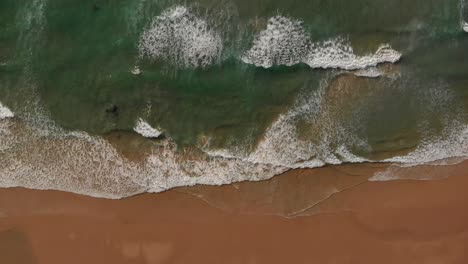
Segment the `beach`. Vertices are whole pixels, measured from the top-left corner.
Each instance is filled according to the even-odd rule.
[[[119,200],[108,200],[55,191],[43,191],[14,188],[0,190],[0,263],[31,263],[281,263],[466,263],[468,246],[468,162],[447,166],[423,166],[404,169],[413,175],[447,177],[436,180],[406,180],[375,182],[364,180],[377,170],[389,169],[385,166],[363,164],[290,171],[267,181],[238,183],[219,187],[207,186],[184,187],[157,194],[145,194]],[[343,190],[327,197],[316,192],[335,186]],[[322,201],[292,217],[290,210],[302,209],[307,202],[313,203],[322,197]],[[329,173],[335,177],[323,177]]]
[[[468,5],[465,0],[354,0],[294,0],[204,0],[200,1],[92,0],[1,0],[0,9],[0,264],[221,263],[394,264],[468,264],[468,59]]]

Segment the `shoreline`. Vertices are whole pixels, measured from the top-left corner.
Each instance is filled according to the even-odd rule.
[[[7,120],[1,124],[5,125],[6,144],[10,149],[6,154],[8,159],[16,161],[13,165],[0,165],[0,171],[6,176],[1,179],[0,187],[23,187],[44,190],[59,190],[99,197],[114,199],[133,196],[142,193],[154,193],[184,186],[192,186],[198,184],[208,184],[216,186],[241,182],[246,180],[261,181],[277,177],[285,172],[300,170],[283,165],[282,157],[275,157],[279,154],[275,152],[270,157],[260,150],[259,154],[252,151],[253,158],[233,158],[222,153],[211,153],[195,148],[178,149],[176,144],[168,138],[159,140],[149,140],[135,133],[126,131],[117,131],[101,136],[93,136],[83,132],[55,130],[50,131],[58,134],[54,136],[40,134],[27,124],[18,120]],[[408,163],[395,163],[407,157],[398,156],[400,150],[392,153],[393,158],[380,161],[369,160],[351,153],[351,157],[340,159],[341,165],[325,165],[321,159],[312,159],[309,167],[314,171],[326,171],[330,168],[352,167],[357,168],[377,166],[396,168],[391,171],[391,175],[401,173],[399,167],[412,166]],[[417,149],[407,155],[410,161],[417,162],[422,150]],[[386,176],[379,175],[372,180],[386,180]],[[271,162],[271,158],[280,158],[279,163]],[[390,155],[389,152],[375,152],[381,155]],[[47,149],[47,155],[41,152],[42,147]],[[36,177],[27,177],[24,175],[37,175]],[[417,158],[411,157],[413,152]],[[449,155],[443,153],[442,158]],[[352,163],[353,158],[357,163]]]
[[[377,166],[345,166],[298,170],[260,182],[246,182],[222,186],[199,186],[178,188],[157,194],[143,194],[119,200],[102,199],[57,191],[39,191],[20,188],[0,189],[0,259],[2,263],[91,263],[322,263],[466,263],[468,243],[468,160],[456,165],[420,166],[407,173],[415,175],[431,174],[448,177],[444,179],[426,181],[404,180],[381,182],[368,182],[369,172],[381,169]],[[291,217],[286,214],[305,206],[309,208]],[[334,188],[342,190],[331,194],[324,191]],[[316,205],[312,203],[321,197],[322,201]]]

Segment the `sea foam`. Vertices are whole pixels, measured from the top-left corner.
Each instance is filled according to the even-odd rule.
[[[12,111],[1,103],[0,104],[0,120],[3,119],[7,118],[11,118],[15,116],[14,115]]]
[[[350,149],[358,148],[366,152],[373,151],[365,138],[359,138],[354,131],[363,121],[359,119],[364,116],[337,116],[335,107],[342,107],[339,103],[333,107],[327,97],[337,101],[336,95],[327,95],[331,89],[339,89],[330,85],[330,81],[337,76],[324,79],[318,90],[300,93],[291,107],[285,112],[279,115],[263,135],[252,152],[246,155],[235,150],[219,149],[212,149],[208,146],[203,147],[204,151],[210,155],[232,159],[240,159],[254,163],[267,164],[293,169],[298,168],[313,168],[331,164],[371,162],[397,163],[403,166],[412,166],[437,162],[445,159],[456,157],[463,159],[468,158],[468,127],[463,121],[463,117],[449,115],[441,118],[446,128],[442,133],[437,135],[423,134],[423,139],[416,149],[404,155],[381,160],[373,160],[356,155]],[[428,88],[419,96],[420,103],[431,109],[443,112],[447,111],[464,112],[453,103],[453,95],[447,92],[440,83]],[[312,124],[313,129],[308,131],[310,138],[304,139],[300,134],[298,125],[301,123]],[[356,74],[365,78],[374,78],[374,73]],[[393,82],[400,77],[391,75],[389,79]],[[354,107],[359,107],[357,102],[353,102]],[[427,130],[421,126],[422,131]],[[400,83],[406,83],[405,79]],[[453,109],[445,109],[446,106]]]
[[[459,5],[459,16],[461,29],[466,32],[468,32],[468,22],[466,22],[465,15],[466,11],[464,10],[467,8],[466,4],[466,0],[460,0]]]
[[[384,171],[376,173],[376,174],[368,180],[373,181],[388,181],[404,179],[423,180],[430,180],[444,177],[447,175],[434,175],[430,173],[425,174],[418,173],[415,175],[407,175],[405,168],[421,165],[451,165],[460,163],[468,158],[468,126],[454,121],[440,136],[430,138],[419,144],[419,145],[415,150],[404,156],[399,156],[383,160],[382,162],[391,163],[395,163]]]
[[[240,58],[246,63],[252,64],[266,68],[276,65],[285,65],[290,66],[302,62],[304,57],[306,57],[310,50],[311,43],[310,39],[302,26],[302,22],[298,20],[295,20],[280,16],[276,16],[269,19],[266,29],[260,32],[255,38],[251,48]]]
[[[381,45],[374,54],[359,56],[355,54],[352,47],[342,38],[337,38],[326,41],[314,43],[311,38],[302,26],[302,21],[282,16],[275,16],[268,20],[267,28],[259,33],[254,40],[252,46],[241,58],[243,62],[266,68],[276,65],[283,65],[290,66],[300,63],[304,63],[313,68],[338,68],[348,70],[360,69],[387,62],[392,63],[396,62],[401,58],[401,54],[393,49],[388,45]]]
[[[54,189],[107,198],[120,198],[144,192],[158,192],[179,186],[202,184],[220,185],[246,180],[264,180],[293,168],[309,168],[346,162],[376,162],[353,154],[350,149],[356,146],[367,147],[366,139],[360,139],[355,136],[354,131],[333,116],[333,111],[325,100],[328,84],[326,80],[317,91],[310,91],[299,95],[291,108],[280,114],[268,128],[252,152],[244,155],[225,149],[206,149],[207,155],[188,155],[169,139],[161,139],[161,144],[153,147],[150,154],[140,162],[129,160],[104,138],[77,131],[67,131],[59,127],[48,116],[35,116],[35,111],[25,118],[9,119],[15,115],[8,108],[0,104],[0,187],[20,186],[37,189]],[[396,62],[402,55],[383,44],[373,55],[357,56],[349,45],[342,39],[335,39],[327,42],[313,43],[303,28],[300,21],[278,16],[270,20],[265,31],[261,32],[254,41],[252,48],[243,55],[242,61],[264,67],[305,63],[312,67],[352,69],[365,68],[383,62]],[[202,67],[217,62],[222,49],[221,37],[204,20],[196,16],[188,8],[177,6],[165,11],[152,22],[142,35],[139,45],[141,56],[167,60],[181,67]],[[456,156],[464,157],[468,155],[468,128],[462,123],[452,122],[441,136],[426,139],[416,150],[406,155],[383,160],[389,162],[405,163],[409,165],[425,163]],[[321,125],[320,132],[311,135],[317,140],[304,139],[299,136],[298,121]],[[145,136],[153,136],[160,132],[140,118],[134,129]],[[360,76],[373,77],[379,73],[370,70],[355,74]]]
[[[221,185],[245,180],[252,181],[265,180],[293,168],[311,168],[331,164],[339,164],[345,162],[375,162],[355,155],[349,149],[350,143],[357,140],[348,128],[330,118],[330,110],[323,104],[323,89],[305,98],[301,95],[293,107],[279,116],[268,129],[255,150],[246,156],[240,156],[226,150],[213,151],[207,155],[178,150],[177,145],[169,139],[162,139],[159,144],[153,146],[150,153],[140,161],[131,161],[124,156],[104,138],[81,132],[64,130],[43,116],[35,122],[46,122],[46,126],[14,119],[0,120],[0,187],[24,187],[36,189],[54,189],[107,198],[120,198],[144,192],[159,192],[179,186],[188,186],[198,184]],[[468,128],[460,124],[449,128],[445,134],[433,139],[408,155],[385,160],[384,162],[395,162],[411,164],[428,162],[437,159],[456,156],[467,156]],[[317,135],[319,142],[310,142],[298,137],[297,122],[302,118],[316,118],[317,123],[324,123],[324,134]],[[37,132],[49,126],[52,132]],[[390,175],[379,175],[388,179]],[[377,177],[373,180],[384,180]]]
[[[334,113],[335,109],[331,109],[326,98],[329,90],[328,78],[321,82],[319,90],[309,91],[303,91],[296,99],[292,106],[285,112],[280,114],[276,119],[267,129],[251,153],[244,155],[235,150],[210,149],[208,145],[204,147],[204,151],[211,155],[234,159],[235,158],[258,164],[267,164],[291,169],[300,168],[311,168],[320,167],[329,164],[340,164],[346,162],[366,162],[366,159],[353,154],[349,149],[357,146],[368,149],[367,142],[357,137],[351,127],[344,124]],[[305,123],[317,128],[307,132],[309,138],[302,138],[299,134],[299,123]]]
[[[336,39],[313,45],[311,52],[308,55],[304,62],[313,68],[338,68],[346,70],[351,70],[362,69],[368,67],[372,67],[382,63],[396,63],[401,57],[400,53],[392,49],[389,45],[385,44],[378,47],[377,51],[373,54],[362,56],[355,55],[352,47],[340,38]]]
[[[209,26],[207,22],[193,13],[191,9],[183,6],[176,6],[163,11],[161,15],[155,17],[149,26],[143,33],[140,39],[139,46],[139,52],[141,57],[147,57],[154,60],[161,59],[169,62],[179,67],[205,67],[218,61],[223,47],[223,42],[221,36],[213,29]]]
[[[404,156],[399,156],[384,160],[386,162],[392,162],[406,164],[409,166],[424,164],[455,157],[468,157],[468,126],[455,121],[443,131],[442,135],[426,139],[418,145],[416,149],[410,153]]]
[[[255,164],[240,160],[228,159],[198,155],[186,157],[187,152],[178,150],[176,145],[169,139],[164,139],[151,149],[151,153],[139,162],[129,160],[105,139],[99,136],[93,136],[84,132],[63,130],[52,121],[41,117],[39,118],[48,124],[40,125],[26,123],[21,120],[12,120],[7,123],[5,119],[0,122],[0,176],[0,187],[25,187],[35,189],[53,189],[83,194],[98,197],[117,199],[145,192],[160,192],[174,187],[201,184],[219,185],[246,180],[265,180],[288,169],[264,164]],[[50,132],[37,132],[44,129],[50,129]]]
[[[162,133],[161,131],[155,128],[154,128],[145,121],[143,119],[139,118],[136,123],[135,128],[134,126],[134,131],[144,137],[149,138],[158,138]]]
[[[354,75],[361,77],[373,78],[377,78],[381,76],[382,76],[383,73],[376,67],[368,67],[370,68],[361,69],[354,72]]]

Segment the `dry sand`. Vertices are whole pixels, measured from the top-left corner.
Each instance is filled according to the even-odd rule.
[[[35,263],[45,264],[162,263],[311,263],[326,264],[330,263],[383,264],[390,263],[433,264],[468,263],[468,162],[450,166],[425,166],[404,170],[406,177],[450,177],[446,179],[426,181],[403,180],[388,182],[367,182],[368,178],[376,172],[388,169],[388,165],[352,165],[292,171],[268,181],[256,183],[242,183],[219,187],[198,186],[178,189],[159,194],[147,194],[120,200],[107,200],[54,191],[39,191],[17,188],[0,190],[0,264]]]

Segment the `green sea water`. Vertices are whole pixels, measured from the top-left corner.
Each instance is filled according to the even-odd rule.
[[[209,149],[221,149],[245,157],[254,152],[269,135],[278,132],[272,143],[277,153],[290,146],[289,137],[297,138],[318,148],[325,147],[335,153],[342,147],[364,159],[383,159],[405,154],[424,145],[434,144],[447,139],[459,148],[447,150],[441,149],[449,143],[434,146],[434,153],[447,152],[443,157],[458,156],[468,153],[465,129],[468,123],[468,34],[462,30],[465,13],[463,3],[457,0],[416,0],[412,1],[390,0],[305,0],[289,1],[267,0],[209,0],[187,1],[163,0],[1,0],[0,5],[0,102],[11,110],[17,118],[27,120],[43,114],[66,131],[82,131],[97,136],[109,134],[113,131],[132,131],[139,117],[159,129],[178,146],[191,146],[201,149],[205,139],[209,138]],[[266,68],[246,63],[242,58],[268,26],[271,18],[279,16],[300,22],[311,43],[326,46],[325,42],[340,39],[353,49],[352,55],[358,57],[374,54],[380,45],[387,44],[402,55],[400,61],[375,68],[371,65],[350,70],[345,67],[312,67],[303,61],[289,65],[282,63]],[[174,39],[161,50],[169,55],[142,56],[142,38],[156,20],[177,7],[184,7],[194,20],[186,32],[179,28],[188,25],[164,20]],[[215,59],[202,66],[181,64],[187,54],[181,49],[206,44],[208,32],[222,43]],[[313,150],[310,154],[299,155],[296,160],[318,158],[330,164],[322,152]],[[202,30],[205,38],[191,38],[187,45],[182,38],[195,30]],[[355,71],[370,69],[380,71],[379,76],[362,76]],[[273,125],[282,116],[286,118],[282,127],[293,126],[287,133]],[[289,54],[290,47],[281,51]],[[155,36],[167,36],[156,32]],[[176,50],[182,41],[184,46]],[[195,51],[203,54],[203,48]]]

